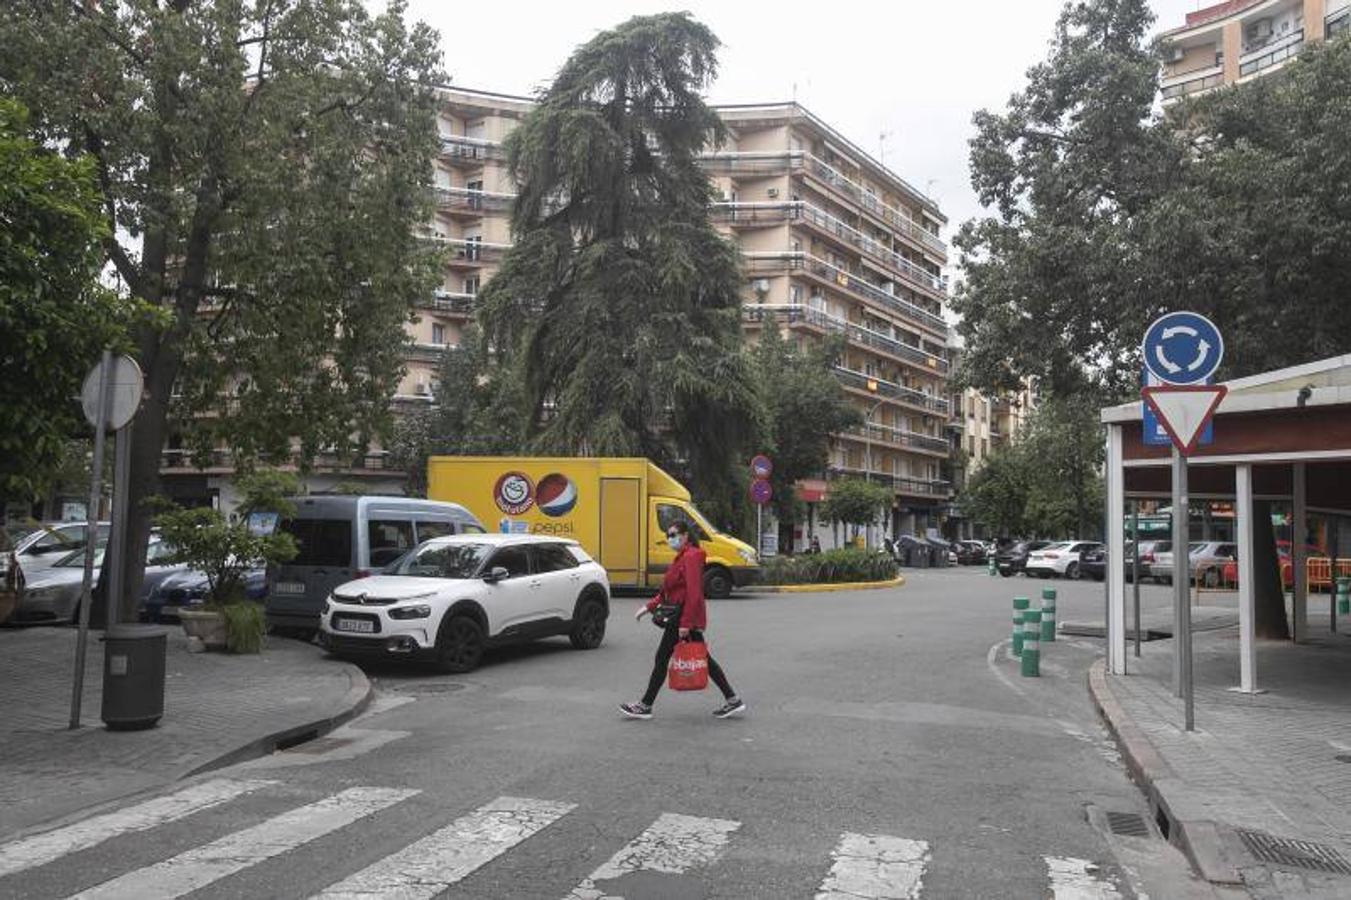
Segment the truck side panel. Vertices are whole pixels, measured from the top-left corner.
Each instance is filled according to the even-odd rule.
[[[643,502],[641,481],[637,478],[617,477],[602,477],[600,513],[601,521],[598,560],[608,573],[614,584],[636,585],[640,583],[642,564],[642,522]]]

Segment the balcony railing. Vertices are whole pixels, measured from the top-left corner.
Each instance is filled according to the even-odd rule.
[[[931,273],[885,246],[881,242],[854,228],[842,220],[813,205],[804,203],[802,219],[867,254],[882,261],[900,274],[907,280],[942,295],[945,289],[941,278]]]
[[[433,292],[431,297],[421,300],[417,303],[418,307],[445,313],[460,315],[467,315],[472,314],[476,295],[438,290]]]
[[[1251,53],[1240,56],[1239,77],[1250,75],[1284,62],[1298,54],[1302,48],[1304,37],[1303,29],[1296,29],[1288,35]]]
[[[803,255],[803,268],[815,275],[851,292],[896,311],[946,337],[949,331],[946,321],[940,316],[902,298],[896,296],[858,276],[817,257]]]
[[[713,221],[729,223],[735,225],[761,225],[776,224],[800,218],[802,210],[802,203],[794,201],[773,201],[771,202],[715,202],[710,207],[710,217]]]
[[[1161,94],[1163,100],[1170,100],[1199,93],[1220,86],[1223,82],[1223,66],[1218,66],[1186,73],[1188,77],[1175,81],[1166,81],[1162,87]]]
[[[837,376],[846,386],[878,396],[891,398],[920,408],[928,412],[947,414],[950,405],[945,398],[935,396],[860,372],[837,365],[833,367]],[[871,390],[870,383],[876,384],[876,391]]]
[[[807,155],[802,151],[715,151],[702,154],[699,162],[706,170],[721,173],[768,174],[779,174],[803,166]]]
[[[419,342],[411,345],[406,352],[406,357],[411,360],[423,362],[438,363],[443,359],[448,350],[454,349],[454,345]]]
[[[449,136],[442,135],[441,140],[441,156],[452,162],[479,162],[487,160],[500,161],[506,159],[502,145],[498,142],[453,135]]]
[[[951,483],[945,480],[916,478],[875,471],[870,472],[863,469],[844,466],[830,466],[827,472],[833,476],[846,476],[858,478],[864,478],[873,482],[891,485],[897,493],[946,498],[951,492]]]
[[[476,213],[509,211],[515,200],[516,194],[490,192],[458,187],[437,187],[434,192],[438,209],[447,211]]]
[[[937,253],[946,255],[946,245],[938,236],[920,226],[913,218],[901,210],[883,203],[877,196],[814,155],[807,155],[808,170],[816,177],[852,199],[858,204],[896,228],[909,237],[921,243]]]
[[[432,239],[451,249],[450,265],[492,263],[500,261],[511,245],[470,240],[436,237]]]
[[[228,449],[215,449],[208,451],[204,467],[199,469],[192,451],[185,449],[166,449],[161,452],[161,470],[196,471],[219,470],[232,470],[236,467],[233,455]],[[335,453],[318,453],[312,463],[317,467],[328,469],[396,471],[387,465],[388,453],[384,451],[369,451],[362,455],[340,456]],[[299,461],[299,454],[294,454],[290,460],[284,461],[282,465],[296,465]]]
[[[887,443],[896,446],[947,455],[951,448],[948,442],[941,438],[891,427],[871,424],[870,425],[847,429],[845,434],[861,439]]]
[[[938,374],[947,374],[948,361],[917,348],[858,324],[841,319],[814,308],[796,305],[761,305],[743,306],[743,318],[749,321],[761,321],[770,314],[791,323],[805,323],[821,329],[843,334],[853,343],[874,349],[916,366]]]

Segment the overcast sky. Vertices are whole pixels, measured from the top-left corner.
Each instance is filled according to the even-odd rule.
[[[576,46],[633,15],[685,9],[712,28],[722,42],[719,77],[709,96],[714,103],[737,103],[797,100],[938,202],[950,220],[949,230],[980,212],[968,180],[966,150],[972,112],[982,108],[1002,108],[1009,94],[1021,87],[1026,68],[1044,57],[1063,0],[951,0],[944,2],[837,0],[762,2],[758,0],[688,0],[684,2],[589,0],[569,3],[504,0],[466,4],[431,0],[410,0],[410,15],[435,27],[441,34],[447,70],[459,86],[528,95],[546,84]],[[1207,4],[1192,0],[1153,0],[1156,31],[1180,24],[1185,13]]]

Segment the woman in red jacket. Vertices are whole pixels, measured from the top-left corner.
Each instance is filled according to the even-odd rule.
[[[668,544],[676,551],[676,557],[665,575],[659,594],[638,610],[634,617],[639,620],[652,612],[660,602],[679,605],[679,615],[673,617],[664,630],[656,655],[654,667],[646,693],[640,702],[621,704],[621,712],[632,718],[651,719],[652,706],[665,678],[670,658],[678,641],[688,639],[703,642],[703,631],[706,627],[706,605],[703,590],[703,573],[706,556],[685,520],[676,520],[667,531]],[[718,663],[709,655],[707,661],[709,675],[725,696],[725,704],[712,714],[719,718],[726,718],[743,712],[747,707],[736,695]]]

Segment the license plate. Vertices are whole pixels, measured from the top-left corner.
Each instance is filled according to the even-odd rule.
[[[339,631],[361,633],[374,633],[375,629],[375,623],[371,621],[355,619],[337,619],[334,623],[335,630]]]
[[[278,582],[275,586],[274,593],[279,594],[300,595],[305,593],[306,587],[304,583],[290,582]]]

